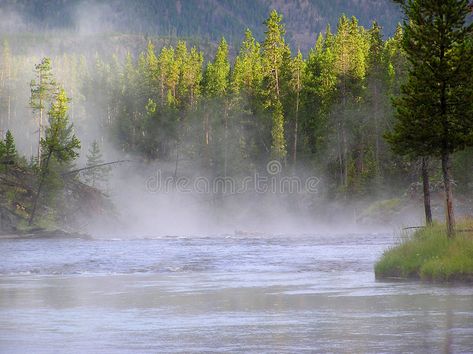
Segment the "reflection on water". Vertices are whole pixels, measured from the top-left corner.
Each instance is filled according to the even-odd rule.
[[[388,234],[352,235],[253,236],[235,237],[228,235],[188,238],[167,237],[158,239],[128,240],[0,240],[0,352],[34,353],[45,352],[203,352],[214,351],[267,353],[296,352],[469,352],[473,346],[473,288],[464,286],[438,286],[413,282],[401,283],[374,282],[373,264],[384,249],[395,241]]]

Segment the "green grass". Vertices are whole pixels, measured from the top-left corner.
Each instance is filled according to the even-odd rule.
[[[430,281],[473,281],[473,232],[458,232],[454,239],[447,239],[445,225],[436,224],[429,227],[418,230],[411,236],[406,238],[398,245],[387,250],[375,266],[376,279],[396,278],[429,280]],[[457,224],[457,230],[473,229],[473,220],[465,220]]]

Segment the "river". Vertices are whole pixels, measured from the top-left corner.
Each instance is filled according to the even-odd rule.
[[[421,352],[427,353],[468,352],[473,351],[473,287],[461,285],[438,285],[415,282],[379,282],[374,279],[373,264],[385,249],[397,241],[391,233],[359,234],[270,235],[226,235],[98,240],[60,239],[0,240],[0,353],[145,353],[170,352],[322,353],[331,352],[362,353]]]

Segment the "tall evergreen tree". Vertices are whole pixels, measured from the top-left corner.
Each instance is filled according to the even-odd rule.
[[[41,140],[43,136],[43,113],[45,108],[52,98],[57,88],[57,86],[52,72],[51,59],[46,57],[42,59],[40,63],[35,66],[35,79],[32,80],[30,84],[31,93],[30,102],[30,106],[33,110],[33,112],[38,113],[38,148],[37,152],[38,164],[41,160]]]
[[[291,63],[290,66],[291,75],[289,84],[291,92],[294,96],[294,114],[293,129],[292,152],[292,162],[295,167],[297,159],[298,140],[299,128],[299,115],[301,103],[301,94],[303,87],[306,63],[305,62],[300,51],[298,53]]]
[[[241,45],[240,50],[236,58],[232,74],[232,89],[235,94],[245,94],[248,96],[257,94],[257,92],[260,88],[263,77],[263,73],[261,51],[260,45],[253,36],[251,31],[248,28],[245,32],[245,37]]]
[[[266,27],[265,38],[263,45],[263,69],[265,106],[271,111],[272,117],[272,148],[271,150],[273,158],[284,160],[287,154],[284,128],[285,124],[284,113],[281,102],[282,98],[282,86],[283,72],[288,66],[290,58],[290,51],[284,39],[285,29],[282,23],[282,15],[278,14],[276,10],[272,10],[268,18],[265,22]]]
[[[204,90],[207,100],[207,106],[204,110],[204,150],[206,164],[210,166],[210,145],[211,117],[215,109],[214,104],[221,105],[222,109],[221,121],[223,128],[223,137],[222,141],[223,147],[223,172],[225,176],[227,172],[227,158],[228,124],[229,114],[228,99],[230,79],[230,65],[228,57],[228,46],[226,40],[222,38],[218,47],[213,61],[208,63],[204,75]]]
[[[216,97],[226,95],[229,84],[230,66],[228,58],[228,45],[225,39],[222,38],[218,47],[213,61],[208,63],[205,73],[204,86],[207,97]]]
[[[11,164],[15,163],[16,160],[18,155],[13,135],[10,130],[7,130],[4,141],[4,159],[7,164]]]
[[[369,48],[367,68],[367,75],[368,97],[369,103],[371,107],[371,114],[373,119],[374,127],[375,153],[376,175],[378,183],[378,186],[381,178],[380,173],[381,134],[380,133],[383,129],[382,125],[383,125],[382,119],[385,115],[385,111],[384,109],[387,96],[387,85],[388,72],[383,59],[383,52],[384,46],[381,28],[376,21],[372,25],[368,33],[369,37]]]
[[[9,166],[15,164],[17,160],[18,155],[15,144],[14,137],[8,129],[4,139],[0,141],[0,162],[4,167],[6,172],[8,172]]]
[[[73,132],[73,125],[69,122],[69,118],[67,114],[69,100],[64,89],[60,89],[55,96],[48,113],[49,119],[49,125],[46,129],[44,138],[41,139],[42,159],[40,166],[40,172],[38,186],[29,220],[30,225],[33,223],[35,216],[39,199],[46,179],[50,172],[50,165],[53,160],[60,165],[66,164],[72,161],[78,157],[78,151],[80,148],[80,142]]]
[[[110,171],[110,166],[99,166],[105,163],[104,162],[100,148],[98,142],[94,140],[92,143],[87,155],[86,169],[82,173],[86,183],[87,183],[93,187],[95,187],[102,183],[106,183],[108,175]]]
[[[473,24],[466,25],[466,19],[470,11],[467,0],[398,0],[408,19],[404,24],[404,35],[402,43],[410,64],[408,80],[402,87],[402,94],[395,100],[397,122],[393,130],[387,137],[396,152],[403,154],[412,154],[416,156],[436,156],[441,158],[443,179],[445,194],[446,224],[449,237],[454,235],[454,219],[451,178],[451,154],[473,144],[473,104],[470,99],[473,95],[473,50],[471,44],[471,38],[473,31]]]
[[[359,143],[360,136],[363,136],[363,130],[355,131],[354,127],[362,127],[361,121],[352,122],[357,115],[353,114],[358,110],[361,99],[366,71],[366,58],[368,51],[368,44],[363,32],[358,23],[357,19],[353,17],[350,21],[346,16],[342,16],[338,23],[336,36],[334,37],[332,46],[335,57],[334,68],[337,75],[337,89],[335,103],[335,108],[331,114],[334,119],[337,140],[340,183],[346,193],[349,182],[349,171],[351,159],[349,152],[350,140],[355,140],[355,135],[358,135],[358,142],[351,142],[354,144]],[[355,150],[358,150],[358,156],[363,151],[363,147],[361,143]],[[363,168],[356,168],[360,173]],[[351,138],[348,134],[352,131]]]
[[[311,152],[316,153],[321,156],[323,151],[328,148],[327,136],[329,132],[328,116],[334,97],[335,88],[337,83],[337,76],[334,67],[335,55],[332,48],[333,38],[328,25],[325,35],[321,34],[318,37],[315,46],[309,52],[307,60],[307,66],[303,89],[304,114],[301,117],[304,134],[308,140]]]

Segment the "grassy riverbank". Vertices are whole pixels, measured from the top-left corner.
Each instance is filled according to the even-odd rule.
[[[473,281],[473,231],[458,232],[454,239],[447,239],[445,225],[437,224],[418,230],[412,235],[406,238],[398,245],[387,250],[375,266],[376,279],[398,278],[405,279],[419,279],[433,281]],[[473,218],[459,222],[457,226],[457,230],[473,230]]]

